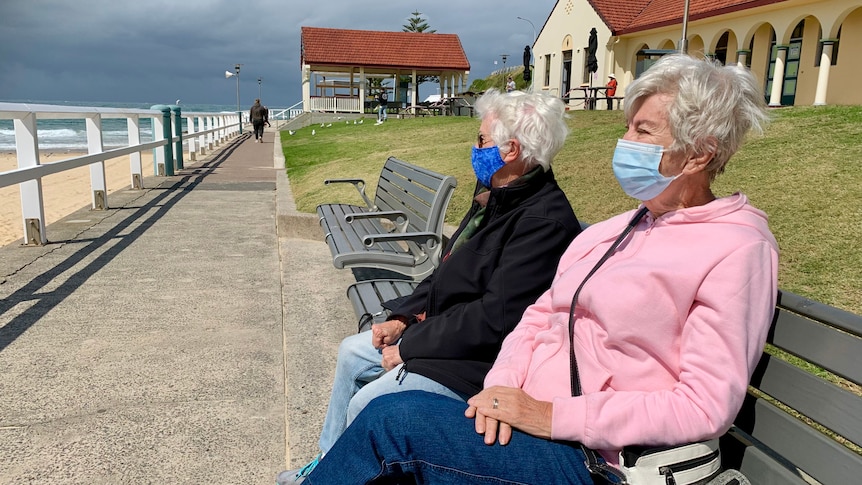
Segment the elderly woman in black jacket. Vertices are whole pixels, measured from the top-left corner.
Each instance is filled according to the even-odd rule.
[[[549,164],[563,145],[567,134],[564,104],[557,98],[519,92],[504,94],[492,89],[476,101],[476,109],[482,121],[471,158],[477,182],[473,204],[450,241],[438,268],[393,309],[389,320],[372,326],[372,330],[345,338],[339,349],[336,376],[320,440],[321,454],[305,467],[280,473],[278,483],[300,483],[358,414],[374,397],[404,390],[424,390],[464,400],[478,393],[506,335],[514,329],[524,311],[550,284],[560,257],[581,228],[566,197],[557,184]]]

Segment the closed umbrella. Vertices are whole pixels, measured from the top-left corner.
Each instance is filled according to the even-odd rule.
[[[524,48],[523,59],[524,69],[523,74],[523,78],[525,82],[530,82],[531,78],[531,67],[530,69],[531,53],[530,46],[528,45]]]
[[[596,53],[598,49],[597,29],[592,28],[589,36],[587,53],[586,66],[590,74],[590,79],[589,84],[592,88],[592,80],[593,78],[592,73],[596,72],[598,68]],[[588,107],[590,109],[594,109],[595,99],[590,99]]]

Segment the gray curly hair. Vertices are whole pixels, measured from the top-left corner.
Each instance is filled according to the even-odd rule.
[[[559,98],[538,94],[533,94],[517,91],[502,93],[495,89],[490,89],[475,102],[476,111],[481,120],[490,115],[493,120],[491,124],[491,137],[499,143],[501,153],[505,155],[510,148],[503,141],[513,139],[517,139],[521,146],[522,158],[529,168],[540,164],[546,172],[549,168],[552,160],[562,147],[568,134],[568,128],[565,122],[565,105]]]

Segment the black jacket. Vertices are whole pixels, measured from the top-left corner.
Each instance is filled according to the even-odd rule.
[[[416,372],[465,395],[472,395],[482,390],[484,378],[498,354],[505,336],[514,329],[524,311],[550,286],[561,255],[580,231],[580,226],[566,197],[555,181],[552,171],[544,172],[540,168],[524,177],[525,183],[492,189],[484,217],[477,232],[438,266],[392,313],[410,318],[424,311],[427,319],[410,325],[403,334],[399,349],[407,372]],[[475,201],[443,253],[448,254],[454,241],[480,207]]]

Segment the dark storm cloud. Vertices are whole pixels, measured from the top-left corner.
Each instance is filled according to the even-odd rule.
[[[0,4],[0,100],[57,100],[162,103],[181,98],[187,103],[232,104],[235,100],[235,81],[224,79],[224,70],[233,70],[234,63],[241,63],[242,105],[249,104],[258,92],[257,77],[263,78],[261,93],[270,106],[287,106],[301,100],[299,47],[301,26],[400,31],[413,11],[418,10],[434,30],[459,35],[471,65],[470,79],[481,78],[500,66],[500,54],[511,54],[510,63],[519,59],[524,45],[532,43],[533,28],[516,16],[530,19],[538,32],[556,2],[552,0],[525,1],[521,0],[434,1],[394,2],[345,0],[307,1],[254,0],[243,2],[212,0],[118,2],[114,0],[28,0]]]

